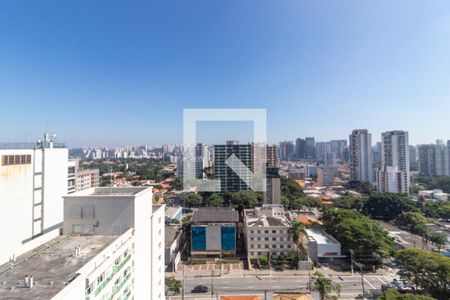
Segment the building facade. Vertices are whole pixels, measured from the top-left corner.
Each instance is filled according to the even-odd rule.
[[[284,208],[280,205],[263,205],[263,207],[256,207],[258,208],[244,210],[244,236],[246,245],[248,259],[256,258],[263,255],[277,256],[281,254],[286,254],[293,250],[293,243],[288,231],[291,225],[290,221],[286,218]]]
[[[418,150],[419,154],[419,172],[420,176],[429,177],[446,176],[450,176],[450,156],[449,145],[446,146],[441,144],[425,144],[419,146]]]
[[[128,271],[134,274],[132,290],[134,297],[149,299],[164,299],[164,267],[165,259],[164,230],[165,226],[164,217],[164,205],[152,205],[152,188],[111,188],[93,188],[68,195],[64,197],[64,233],[80,235],[106,235],[119,236],[130,229],[133,229],[133,239],[134,259],[133,268]],[[93,289],[104,284],[98,280]],[[97,299],[108,299],[111,294],[110,291],[104,298]],[[89,288],[88,284],[85,288]]]
[[[332,166],[328,166],[324,165],[317,168],[317,185],[321,187],[328,187],[333,186],[334,182],[334,178],[336,173],[336,168]]]
[[[220,184],[220,189],[221,193],[228,192],[236,192],[244,190],[249,190],[250,186],[245,182],[252,182],[253,178],[252,173],[254,169],[253,162],[253,148],[251,144],[240,144],[235,141],[229,141],[224,145],[214,145],[214,175],[215,179],[218,179],[218,184]],[[227,159],[232,155],[234,155],[245,165],[247,169],[241,169],[243,178],[244,176],[245,181],[232,170],[226,163]]]
[[[51,136],[46,135],[43,141],[33,144],[8,144],[0,145],[0,202],[1,206],[0,215],[0,234],[2,238],[2,244],[0,248],[0,264],[10,261],[14,261],[18,256],[52,239],[58,235],[63,221],[63,205],[62,196],[66,194],[68,189],[68,151],[64,145],[54,143]],[[15,222],[11,227],[11,220]]]
[[[373,162],[372,143],[371,134],[365,129],[352,130],[353,131],[349,138],[349,143],[350,167],[351,179],[353,180],[372,183],[374,177]]]
[[[405,193],[409,193],[410,183],[410,170],[409,143],[408,132],[396,130],[398,131],[390,131],[382,133],[382,142],[381,149],[382,161],[381,168],[377,172],[377,188],[379,192]]]

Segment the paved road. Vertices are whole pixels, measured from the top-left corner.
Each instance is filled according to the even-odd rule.
[[[186,295],[189,295],[194,286],[201,285],[207,286],[209,290],[208,294],[200,295],[196,295],[195,298],[199,299],[207,296],[211,297],[211,287],[214,286],[214,294],[253,294],[264,295],[264,291],[302,291],[306,292],[308,288],[308,276],[278,277],[275,276],[256,277],[254,276],[242,277],[214,278],[213,280],[209,277],[189,278],[185,279],[185,283]],[[330,278],[341,285],[342,288],[341,299],[350,299],[362,294],[362,284],[361,277],[355,273],[355,276],[331,276]],[[391,280],[383,276],[366,275],[364,278],[364,284],[366,293],[381,290],[381,285]],[[178,297],[171,299],[179,299]]]

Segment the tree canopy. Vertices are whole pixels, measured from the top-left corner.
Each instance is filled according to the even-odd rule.
[[[411,294],[410,293],[402,294],[395,289],[388,289],[388,290],[382,293],[377,299],[378,300],[434,300],[434,298],[428,296]]]
[[[386,193],[373,193],[369,198],[364,204],[362,210],[365,214],[375,219],[381,219],[386,221],[390,221],[396,218],[404,212],[414,211],[418,210],[412,200],[410,200],[406,194]]]
[[[319,294],[321,300],[335,300],[339,299],[341,290],[341,286],[338,284],[333,282],[331,279],[327,278],[322,274],[316,271],[315,276],[317,276],[315,281],[314,283],[315,287]],[[330,294],[334,293],[337,295],[332,295]]]
[[[325,224],[326,230],[332,235],[341,243],[343,248],[348,251],[353,250],[358,255],[379,255],[386,256],[392,254],[394,250],[394,241],[388,236],[387,232],[376,223],[360,213],[349,210],[342,210],[328,209],[323,212],[322,220]]]
[[[241,212],[243,209],[248,208],[252,208],[258,205],[259,203],[258,197],[256,193],[254,191],[250,190],[248,191],[241,191],[233,193],[230,193],[226,196],[230,198],[229,199],[230,203],[235,206],[237,210]]]
[[[360,211],[363,205],[364,201],[364,199],[360,197],[349,195],[345,195],[340,198],[336,199],[334,203],[334,206],[338,208],[355,210]]]
[[[302,187],[295,181],[291,179],[285,178],[281,178],[281,194],[289,198],[293,197],[296,198],[302,197],[304,195]]]
[[[410,248],[399,251],[396,256],[398,261],[402,266],[400,273],[401,278],[408,284],[422,288],[424,291],[432,296],[441,300],[445,300],[450,299],[450,258],[449,258],[437,253],[430,252],[415,248]]]
[[[202,197],[198,194],[192,193],[187,193],[180,196],[181,204],[182,202],[183,206],[190,207],[197,207],[201,205],[203,201]]]

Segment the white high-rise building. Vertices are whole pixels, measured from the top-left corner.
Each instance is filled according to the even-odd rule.
[[[410,181],[410,169],[409,146],[408,132],[396,130],[397,131],[390,131],[382,133],[382,145],[381,150],[382,162],[380,170],[377,171],[377,188],[379,192],[409,193]]]
[[[77,299],[99,300],[104,299],[118,300],[131,299],[164,299],[164,205],[152,206],[152,188],[93,188],[64,196],[64,234],[24,254],[16,262],[1,266],[0,281],[4,283],[0,291],[0,299],[50,299],[54,300]]]
[[[0,264],[16,260],[18,256],[56,237],[59,233],[63,220],[63,201],[62,196],[68,192],[68,150],[61,144],[54,143],[54,136],[45,135],[45,139],[35,144],[8,144],[0,145],[0,228],[1,243],[0,252]]]
[[[350,157],[350,165],[351,179],[363,182],[368,182],[372,183],[374,175],[373,164],[373,158],[372,145],[371,134],[365,129],[358,129],[353,131],[349,138],[350,148],[349,147]]]

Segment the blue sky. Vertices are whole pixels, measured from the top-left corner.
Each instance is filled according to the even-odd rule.
[[[10,1],[0,1],[0,141],[19,141],[36,139],[45,131],[53,131],[71,146],[167,143],[180,143],[182,139],[182,108],[266,108],[268,117],[268,138],[271,142],[303,136],[315,136],[317,141],[346,137],[353,128],[369,128],[377,141],[381,131],[396,129],[409,130],[411,143],[433,142],[437,138],[450,140],[450,1],[317,1],[91,1]],[[214,131],[203,130],[207,136]]]

